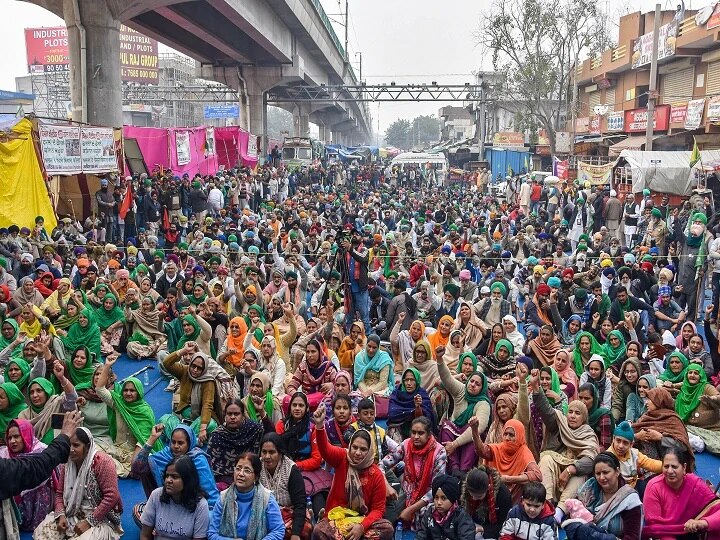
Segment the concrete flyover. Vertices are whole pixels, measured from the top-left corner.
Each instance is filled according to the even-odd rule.
[[[123,23],[199,61],[202,77],[224,83],[237,90],[241,98],[241,124],[254,134],[266,134],[266,114],[267,92],[295,85],[354,85],[358,82],[341,44],[318,0],[24,0],[43,7],[63,18],[68,28],[73,118],[96,124],[119,126],[122,122],[121,89],[119,58],[119,26]],[[332,134],[358,143],[371,141],[372,124],[367,103],[326,103],[283,103],[295,116],[296,135],[305,135],[310,120],[321,126],[321,137],[329,141]]]

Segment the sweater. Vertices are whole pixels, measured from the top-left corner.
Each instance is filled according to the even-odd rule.
[[[551,504],[546,500],[540,513],[536,518],[532,519],[526,514],[521,504],[515,505],[510,511],[501,531],[500,540],[553,540],[557,538],[556,525],[554,517],[554,510]]]
[[[434,509],[434,504],[431,504],[420,522],[420,529],[416,532],[415,540],[471,540],[475,538],[475,525],[472,519],[460,505],[454,510],[452,515],[442,524],[437,523],[432,514]]]
[[[345,480],[348,474],[349,466],[346,450],[330,445],[325,428],[315,430],[317,437],[317,443],[320,453],[327,463],[336,470],[325,507],[328,512],[338,507],[347,507],[347,498],[345,488]],[[359,472],[364,503],[368,510],[361,524],[366,531],[377,521],[383,519],[386,508],[385,476],[375,464]]]

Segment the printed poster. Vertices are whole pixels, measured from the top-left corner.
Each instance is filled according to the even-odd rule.
[[[709,122],[716,123],[720,122],[720,96],[712,96],[708,104],[707,115],[707,121]]]
[[[214,127],[206,127],[206,155],[212,155],[216,153],[215,138],[214,131]]]
[[[39,125],[41,148],[47,174],[68,175],[82,173],[82,162],[80,146],[80,128],[72,126]]]
[[[175,134],[176,145],[177,165],[184,165],[190,163],[191,159],[190,150],[190,133],[187,131],[176,131]]]
[[[254,134],[249,134],[247,152],[248,157],[257,157],[257,138]]]
[[[83,172],[88,173],[103,173],[117,170],[117,162],[115,152],[113,130],[112,128],[94,128],[83,127],[80,131],[80,140],[82,167]]]
[[[580,161],[578,161],[577,166],[578,180],[582,186],[586,181],[593,185],[605,185],[609,184],[615,162],[602,165],[594,165]]]
[[[699,128],[702,122],[705,103],[705,98],[695,100],[688,101],[685,125],[685,129],[692,130]]]

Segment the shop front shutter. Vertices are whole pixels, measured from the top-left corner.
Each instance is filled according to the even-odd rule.
[[[687,68],[662,75],[661,86],[661,91],[662,103],[666,104],[670,104],[682,102],[686,102],[692,99],[694,83],[694,67]]]
[[[706,79],[706,95],[709,96],[713,95],[720,94],[720,61],[716,61],[708,64]]]
[[[597,90],[588,94],[588,113],[591,117],[594,113],[593,111],[596,106],[601,105],[601,92]]]
[[[622,106],[616,107],[615,99],[616,97],[616,91],[615,86],[611,88],[607,88],[605,92],[606,97],[605,98],[604,105],[607,105],[610,112],[617,110],[622,110]]]

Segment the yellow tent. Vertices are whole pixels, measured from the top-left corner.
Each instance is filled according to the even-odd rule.
[[[49,233],[58,225],[35,149],[32,132],[33,126],[30,120],[23,118],[8,131],[0,132],[0,227],[7,227],[12,224],[33,229],[35,216],[43,216],[45,223],[45,228]]]

